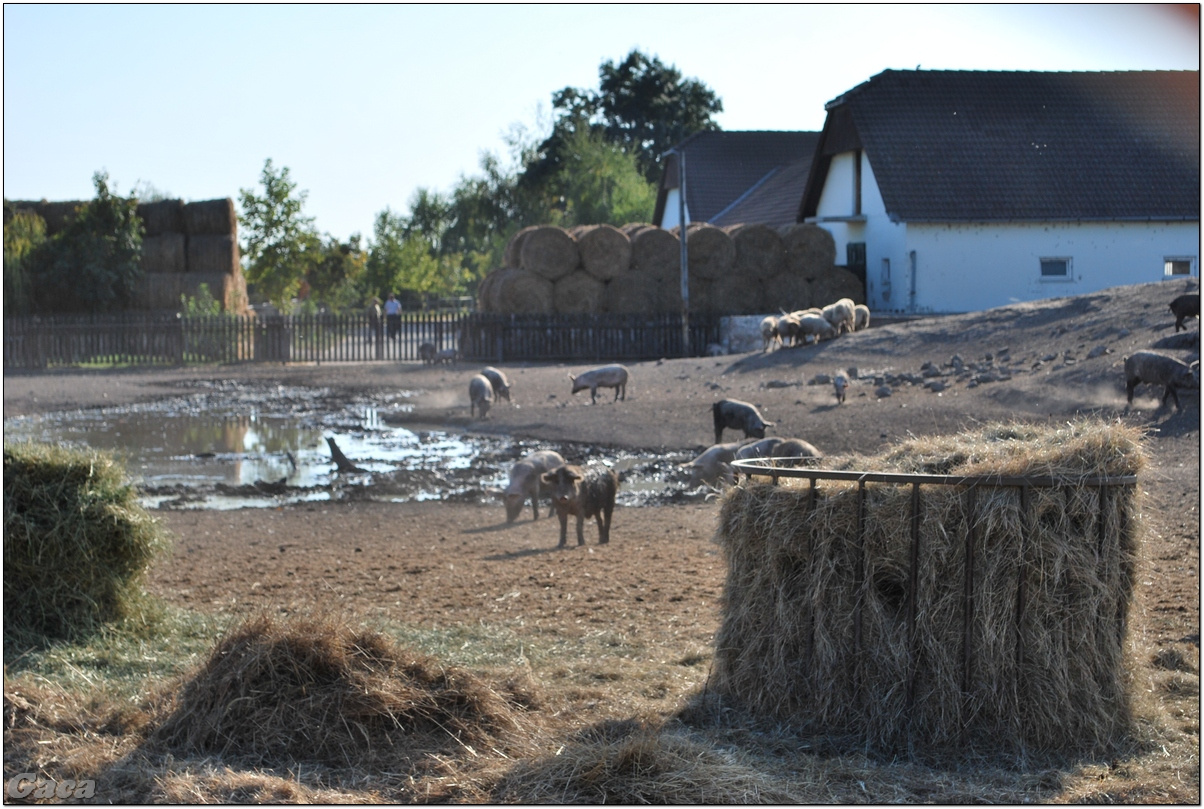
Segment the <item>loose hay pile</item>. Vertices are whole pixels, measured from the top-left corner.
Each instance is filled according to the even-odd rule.
[[[530,699],[519,694],[502,695],[470,673],[407,652],[381,634],[349,628],[329,618],[307,617],[284,620],[266,615],[251,618],[220,641],[204,666],[180,689],[168,718],[155,731],[151,739],[180,754],[210,753],[274,767],[305,760],[335,767],[378,768],[387,771],[418,763],[426,756],[505,747],[518,728],[521,703]]]
[[[753,713],[835,739],[889,753],[927,754],[968,750],[1005,755],[1092,752],[1111,750],[1132,727],[1125,655],[1127,618],[1132,596],[1140,530],[1136,487],[1077,483],[1093,477],[1135,476],[1144,463],[1137,429],[1086,421],[1063,426],[996,426],[952,437],[912,439],[881,457],[855,460],[859,471],[957,475],[1050,476],[1069,482],[1059,487],[919,485],[818,480],[813,494],[808,480],[784,479],[779,486],[755,481],[731,489],[724,498],[717,538],[729,557],[725,604],[710,689]],[[918,544],[913,543],[913,491],[918,501]]]

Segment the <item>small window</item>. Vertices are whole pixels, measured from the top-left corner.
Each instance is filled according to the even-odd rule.
[[[1069,258],[1042,258],[1040,261],[1040,270],[1041,280],[1046,281],[1065,281],[1072,280],[1071,271],[1071,262]]]
[[[881,260],[880,281],[882,289],[882,296],[884,300],[889,300],[891,293],[891,267],[889,258],[884,258]]]
[[[1189,276],[1193,275],[1193,269],[1194,259],[1187,257],[1167,257],[1164,262],[1164,276],[1167,277]]]

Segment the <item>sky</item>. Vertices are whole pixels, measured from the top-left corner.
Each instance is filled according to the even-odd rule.
[[[508,137],[519,130],[531,137],[548,131],[552,93],[567,86],[597,90],[600,64],[639,49],[712,88],[724,105],[716,120],[723,130],[821,130],[825,103],[886,69],[1034,70],[1199,70],[1199,8],[1143,5],[584,5],[3,5],[4,154],[3,183],[5,199],[83,200],[94,197],[93,173],[107,171],[111,188],[126,196],[138,187],[189,201],[258,193],[265,159],[288,169],[318,230],[343,240],[357,232],[370,241],[375,218],[387,208],[405,214],[417,189],[449,193],[461,178],[480,175],[480,156],[492,152],[509,165]]]

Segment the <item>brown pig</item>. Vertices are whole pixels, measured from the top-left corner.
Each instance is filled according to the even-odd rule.
[[[560,539],[558,547],[566,547],[567,519],[570,514],[576,516],[578,546],[584,545],[583,524],[586,517],[595,517],[599,531],[599,544],[606,544],[609,540],[609,532],[618,486],[618,476],[613,470],[603,467],[583,467],[575,465],[565,465],[546,473],[542,477],[544,483],[551,487],[553,503],[560,521]]]

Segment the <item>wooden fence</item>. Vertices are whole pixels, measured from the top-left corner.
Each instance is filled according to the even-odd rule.
[[[462,359],[492,362],[596,360],[630,360],[701,355],[708,344],[719,340],[718,318],[691,317],[689,347],[683,347],[680,317],[673,315],[503,315],[462,312],[406,312],[398,322],[371,324],[363,313],[274,316],[229,316],[193,317],[141,314],[4,318],[4,370],[31,369],[81,365],[133,365],[254,362],[312,362],[419,361],[419,346],[429,342],[438,350],[454,349]]]

